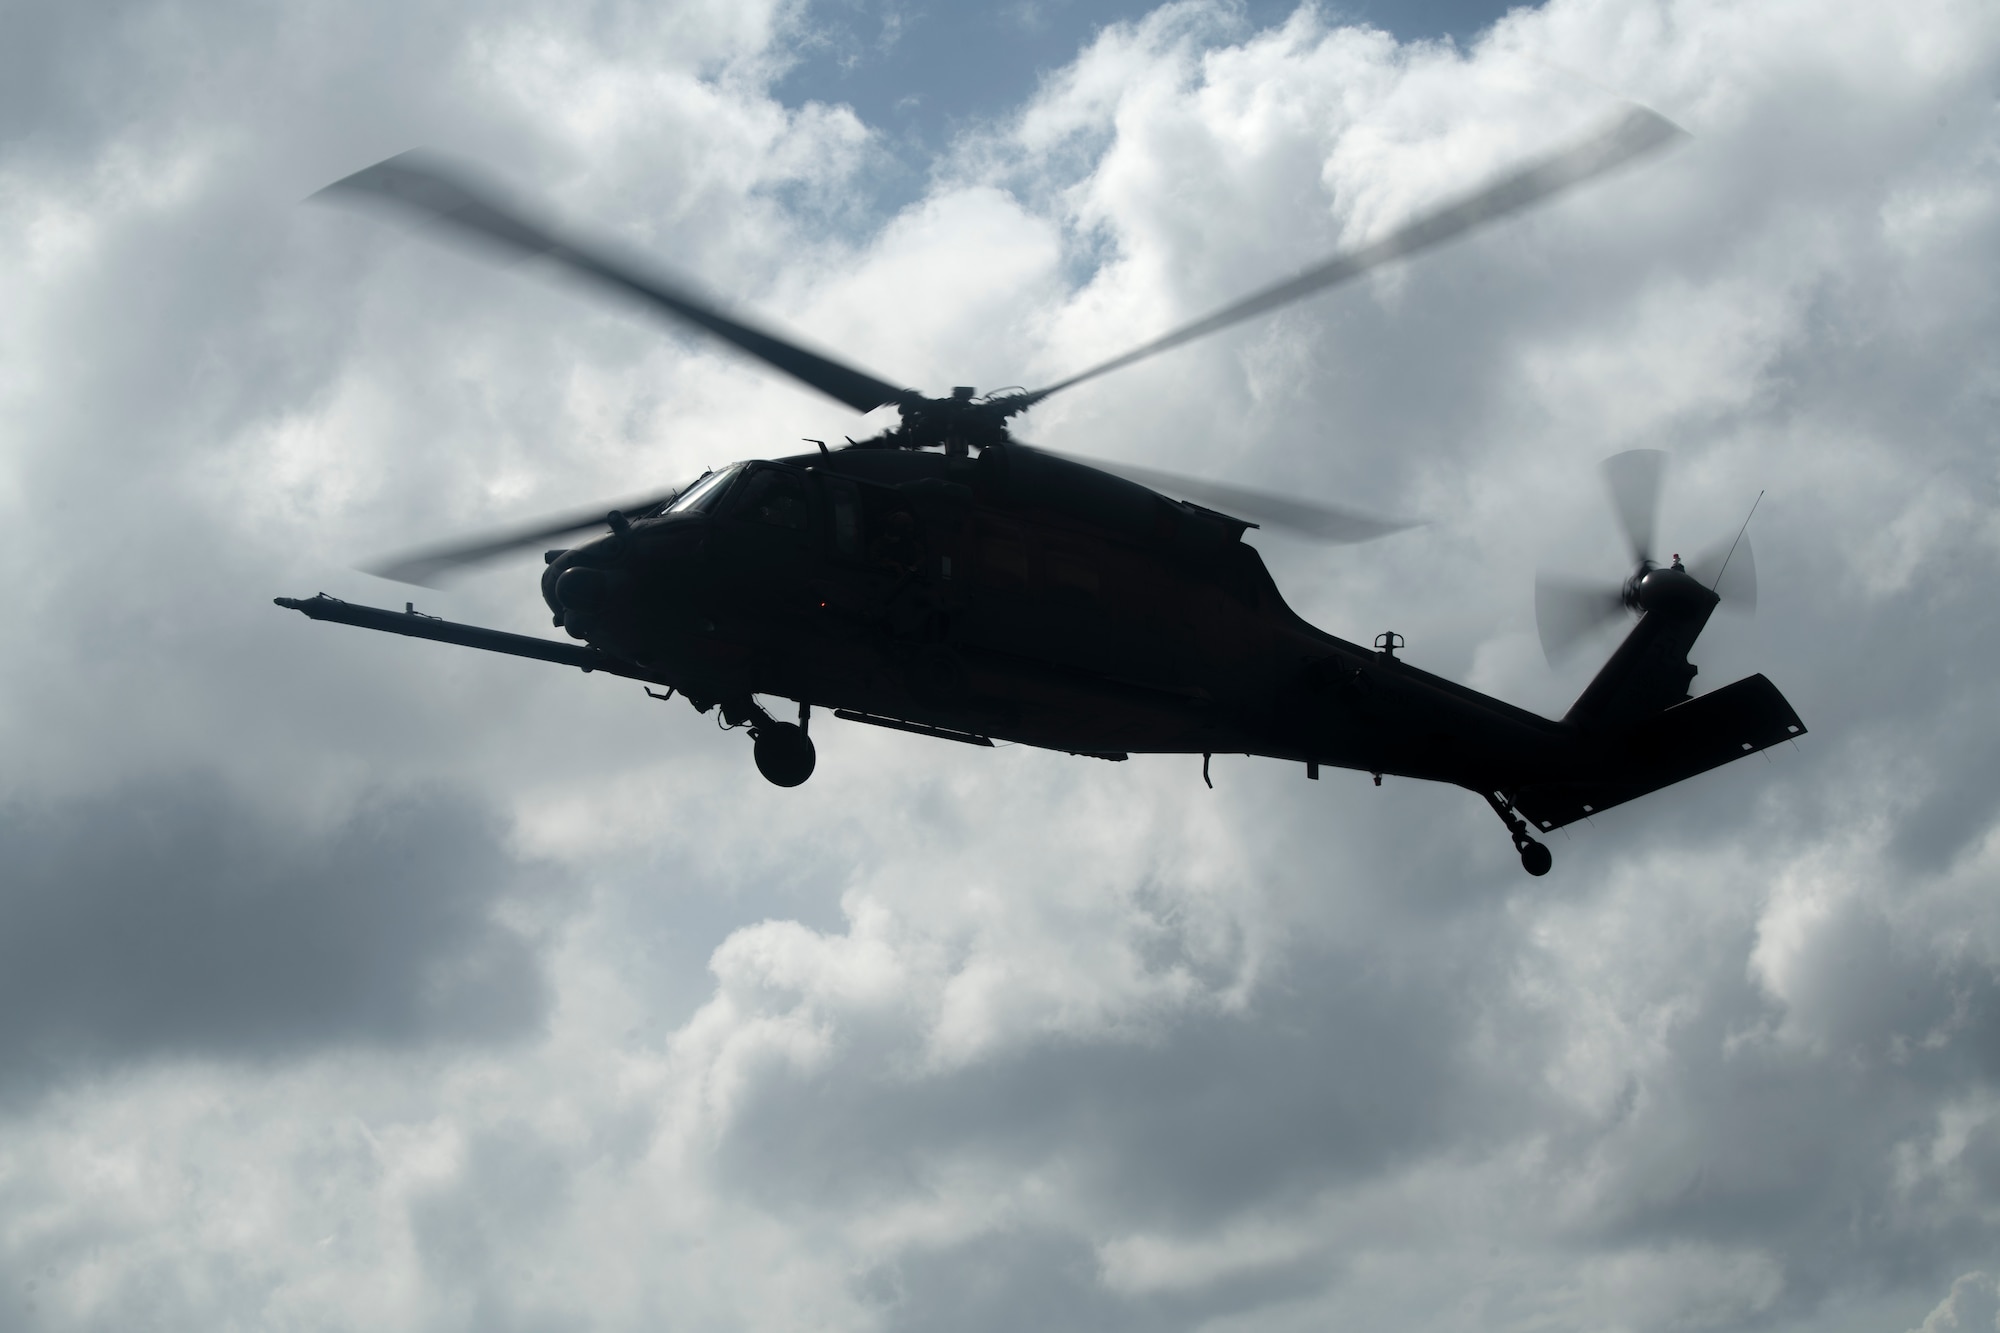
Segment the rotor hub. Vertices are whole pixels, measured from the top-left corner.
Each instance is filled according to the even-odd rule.
[[[1638,608],[1648,613],[1661,612],[1671,615],[1692,614],[1713,607],[1719,598],[1683,569],[1666,568],[1649,570],[1637,583],[1636,596]]]
[[[973,386],[956,386],[949,397],[938,398],[907,391],[895,400],[900,417],[898,427],[881,438],[884,446],[917,450],[938,448],[955,457],[1008,442],[1008,420],[1036,402],[1040,396],[1017,390],[977,397]]]

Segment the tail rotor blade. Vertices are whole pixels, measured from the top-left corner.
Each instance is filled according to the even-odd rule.
[[[1655,535],[1662,470],[1666,455],[1663,451],[1641,449],[1618,454],[1603,462],[1602,469],[1615,513],[1636,565],[1652,561],[1655,548]]]
[[[1722,598],[1724,603],[1744,612],[1755,612],[1757,601],[1757,573],[1751,543],[1746,534],[1740,539],[1735,554],[1718,577],[1713,589]]]
[[[1581,641],[1598,629],[1618,619],[1624,610],[1622,591],[1619,587],[1540,576],[1536,585],[1536,617],[1538,630],[1545,655],[1551,665],[1557,665],[1571,653]]]
[[[1688,566],[1689,574],[1716,593],[1724,607],[1746,614],[1755,611],[1757,600],[1757,577],[1753,551],[1747,533],[1737,537],[1732,550],[1729,545],[1720,544],[1703,552]]]

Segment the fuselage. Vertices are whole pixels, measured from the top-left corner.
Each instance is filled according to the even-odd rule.
[[[1542,779],[1574,758],[1575,731],[1311,626],[1288,608],[1255,549],[1240,540],[1246,524],[1083,465],[1012,443],[970,457],[865,447],[737,465],[681,507],[550,558],[542,589],[561,627],[607,652],[653,667],[699,703],[767,695],[1080,754],[1241,753],[1482,786]]]

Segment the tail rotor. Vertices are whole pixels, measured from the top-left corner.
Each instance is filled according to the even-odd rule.
[[[1545,656],[1552,665],[1559,665],[1589,636],[1621,618],[1621,611],[1641,611],[1639,591],[1647,576],[1661,567],[1655,555],[1657,520],[1666,454],[1657,450],[1632,450],[1605,460],[1602,470],[1613,513],[1634,563],[1630,574],[1620,583],[1539,575],[1536,584],[1536,620]],[[1734,540],[1706,550],[1685,566],[1686,573],[1717,594],[1723,605],[1742,612],[1755,611],[1757,573],[1747,533],[1748,518]],[[1672,555],[1672,567],[1682,568],[1679,554]]]

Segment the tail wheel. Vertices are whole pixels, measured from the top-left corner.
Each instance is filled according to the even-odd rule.
[[[1537,877],[1545,876],[1552,869],[1553,858],[1548,848],[1530,835],[1528,823],[1516,814],[1506,793],[1495,789],[1485,789],[1482,794],[1507,827],[1510,837],[1520,856],[1523,867],[1530,875]]]

